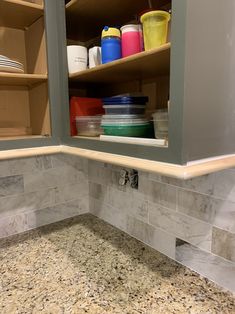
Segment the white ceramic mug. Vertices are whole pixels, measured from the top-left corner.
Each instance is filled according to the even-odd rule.
[[[85,70],[87,69],[87,58],[88,60],[87,48],[82,46],[74,45],[70,45],[72,46],[67,46],[67,52],[68,64],[68,68],[69,74],[70,74]]]
[[[89,51],[89,68],[92,68],[96,66],[101,64],[101,47],[97,46],[90,48]]]

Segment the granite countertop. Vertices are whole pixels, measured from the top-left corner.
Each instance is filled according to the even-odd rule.
[[[45,313],[49,314],[72,313],[93,313],[97,314],[112,313],[128,314],[141,313],[151,314],[156,313],[189,313],[193,314],[200,313],[235,313],[235,299],[231,294],[224,292],[207,280],[200,277],[196,274],[97,218],[87,214],[47,226],[16,236],[0,240],[0,314]]]

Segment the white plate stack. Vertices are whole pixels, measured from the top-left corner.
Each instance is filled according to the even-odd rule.
[[[12,60],[5,56],[1,55],[0,56],[0,72],[20,73],[24,73],[24,67],[22,63]]]

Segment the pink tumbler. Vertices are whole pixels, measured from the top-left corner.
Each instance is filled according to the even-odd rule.
[[[143,46],[142,39],[143,41],[141,27],[142,26],[133,24],[128,24],[130,25],[125,25],[121,27],[122,37],[121,36],[122,44],[122,57],[126,57],[140,52],[143,50]]]

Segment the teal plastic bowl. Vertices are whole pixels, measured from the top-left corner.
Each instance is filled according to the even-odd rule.
[[[145,138],[150,136],[151,130],[151,125],[148,123],[140,125],[102,125],[103,130],[105,135],[119,136],[130,137],[141,137]]]

